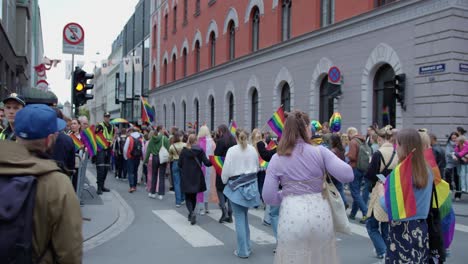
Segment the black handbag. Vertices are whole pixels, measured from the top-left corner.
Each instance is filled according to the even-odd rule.
[[[432,193],[429,213],[426,221],[428,226],[429,244],[430,254],[429,259],[430,259],[429,263],[434,263],[432,258],[437,258],[439,262],[437,263],[443,263],[446,259],[446,252],[444,244],[441,224],[441,220],[438,201],[436,188],[433,181],[433,188]],[[436,204],[437,208],[432,208],[432,202],[435,197]]]

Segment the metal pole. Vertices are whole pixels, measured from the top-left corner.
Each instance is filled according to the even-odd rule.
[[[73,80],[71,82],[71,94],[72,106],[75,108],[73,109],[72,110],[72,114],[74,109],[76,119],[78,116],[78,106],[75,105],[74,102],[75,104],[74,91],[73,82],[74,64],[74,54],[72,54],[72,59],[71,72],[70,74],[71,78],[69,79]]]

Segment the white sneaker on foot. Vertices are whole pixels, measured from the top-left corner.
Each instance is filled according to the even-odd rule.
[[[163,198],[162,194],[161,196],[160,194],[158,197],[159,200],[162,200]],[[155,197],[153,198],[156,198],[156,195],[154,194]]]
[[[149,192],[148,197],[151,198],[155,199],[156,198],[156,194],[152,194],[150,193]]]

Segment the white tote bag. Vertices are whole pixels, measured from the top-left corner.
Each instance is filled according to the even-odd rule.
[[[159,158],[159,163],[162,164],[167,163],[169,160],[169,153],[167,149],[165,148],[164,144],[165,136],[162,136],[162,144],[160,150],[158,154]]]

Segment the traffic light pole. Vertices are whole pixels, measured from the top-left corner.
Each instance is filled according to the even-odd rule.
[[[79,107],[74,104],[75,101],[74,96],[74,89],[75,89],[73,81],[72,80],[71,85],[71,94],[72,108],[75,108],[71,110],[74,111],[74,115],[77,119],[79,115]],[[75,72],[74,65],[74,54],[72,54],[72,58],[71,73],[71,79],[73,80],[74,70]]]

